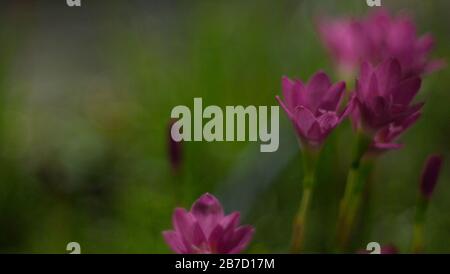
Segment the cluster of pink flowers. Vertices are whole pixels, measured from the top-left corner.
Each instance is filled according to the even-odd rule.
[[[294,126],[301,142],[306,147],[320,147],[331,132],[337,126],[349,115],[356,129],[373,138],[371,148],[375,151],[381,151],[402,147],[394,142],[396,138],[418,120],[423,103],[411,104],[421,85],[421,78],[417,76],[402,78],[402,68],[397,59],[388,59],[375,66],[368,62],[362,62],[359,77],[356,81],[356,87],[346,105],[342,108],[341,104],[345,91],[345,81],[332,85],[327,75],[322,72],[316,73],[307,84],[303,84],[301,80],[292,80],[283,76],[282,86],[284,101],[277,96],[277,99]]]
[[[349,172],[345,194],[341,201],[338,222],[338,245],[345,247],[349,237],[363,186],[364,178],[359,177],[358,170],[364,155],[377,155],[388,150],[397,149],[403,145],[396,143],[397,138],[415,123],[419,119],[424,102],[416,103],[414,99],[420,90],[423,76],[442,67],[444,62],[432,60],[428,57],[434,42],[430,35],[418,37],[412,20],[404,16],[392,17],[382,8],[365,19],[359,20],[353,19],[321,20],[318,28],[324,45],[330,53],[338,69],[338,74],[348,80],[357,75],[354,88],[348,94],[347,100],[343,99],[346,86],[343,81],[333,85],[327,75],[322,72],[316,73],[306,85],[299,80],[293,81],[284,76],[282,80],[282,88],[284,101],[275,96],[294,126],[304,154],[305,167],[304,192],[311,193],[313,188],[315,163],[310,160],[311,150],[318,152],[329,134],[349,115],[358,137],[354,158]],[[434,156],[430,158],[425,169],[420,188],[423,197],[427,202],[436,183],[443,157]],[[300,251],[303,233],[294,232],[294,251]],[[304,230],[307,215],[303,214],[296,221],[297,229]],[[303,198],[299,212],[307,212],[309,198]],[[417,243],[422,236],[417,236],[414,243],[420,248],[421,243]],[[418,209],[419,215],[423,212],[420,201]],[[347,102],[344,107],[341,102]]]
[[[293,81],[283,76],[282,85],[284,101],[276,97],[294,125],[302,144],[306,147],[320,145],[337,125],[349,114],[355,128],[372,138],[371,151],[378,152],[402,147],[394,141],[419,119],[423,103],[412,103],[421,86],[421,76],[443,67],[443,60],[430,60],[428,56],[435,42],[431,35],[417,36],[415,25],[408,16],[391,17],[383,8],[364,19],[360,20],[353,19],[321,20],[318,28],[323,42],[340,70],[345,70],[346,75],[353,75],[359,68],[359,75],[354,89],[347,104],[341,112],[341,102],[345,92],[345,81],[332,85],[327,75],[322,72],[316,73],[305,86],[300,80]]]
[[[318,29],[323,42],[336,64],[341,76],[345,74],[345,80],[350,76],[357,77],[353,91],[346,92],[346,81],[341,81],[333,84],[328,75],[321,71],[314,74],[309,81],[292,80],[287,77],[282,78],[282,98],[275,96],[292,123],[301,145],[302,151],[319,151],[332,131],[349,116],[357,133],[369,141],[361,156],[367,153],[377,153],[402,147],[395,140],[415,123],[421,115],[422,103],[413,102],[420,89],[423,76],[442,67],[443,61],[430,60],[429,55],[434,42],[430,35],[418,36],[412,20],[405,16],[393,17],[382,9],[364,19],[320,20]],[[206,193],[195,202],[190,211],[180,208],[175,209],[173,216],[173,230],[163,232],[164,239],[175,253],[238,253],[245,249],[254,234],[254,228],[250,226],[239,226],[239,212],[234,212],[226,216],[221,205],[213,195]],[[432,156],[425,165],[420,186],[422,198],[428,201],[435,187],[442,162],[442,156]],[[179,147],[172,143],[170,153],[173,165],[178,169],[180,160]],[[304,230],[305,214],[300,214],[296,226]],[[397,253],[397,249],[392,246],[385,246],[381,253]],[[301,244],[303,233],[297,233],[296,244],[297,249]],[[308,205],[308,197],[303,204]]]

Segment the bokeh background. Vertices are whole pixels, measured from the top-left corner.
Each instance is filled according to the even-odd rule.
[[[174,173],[168,157],[168,127],[171,109],[177,105],[193,106],[193,97],[202,97],[205,105],[277,105],[274,96],[280,93],[281,75],[305,79],[321,68],[338,80],[331,62],[321,45],[313,22],[319,15],[342,16],[363,16],[371,10],[363,0],[336,1],[332,0],[276,1],[257,0],[229,1],[103,1],[83,0],[82,8],[68,8],[64,0],[42,1],[3,1],[0,13],[0,252],[66,253],[67,242],[80,242],[83,253],[170,253],[161,236],[161,231],[171,227],[171,215],[175,205],[187,207],[204,192],[211,192],[221,199],[227,212],[241,210],[244,223],[255,225],[256,233],[248,253],[283,253],[288,251],[292,221],[301,193],[301,158],[292,128],[280,110],[280,149],[274,153],[260,153],[258,142],[184,142],[181,171]],[[448,68],[426,77],[418,99],[426,101],[422,119],[402,137],[405,148],[384,155],[377,163],[370,184],[370,193],[365,200],[364,212],[353,240],[353,249],[363,248],[370,241],[396,245],[402,252],[408,252],[421,167],[427,155],[435,152],[442,153],[447,160],[429,210],[425,229],[426,251],[432,253],[450,253],[450,123],[450,76]],[[306,239],[306,251],[316,253],[331,252],[338,205],[342,193],[353,140],[352,127],[346,122],[329,139],[320,163],[318,187],[314,197]],[[431,32],[437,41],[433,56],[449,60],[450,2],[446,0],[384,0],[382,4],[390,10],[407,12],[414,16],[420,33]]]

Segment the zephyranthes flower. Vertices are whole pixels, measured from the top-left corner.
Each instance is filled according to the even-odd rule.
[[[355,107],[352,112],[351,117],[355,126],[363,131],[369,136],[375,136],[379,131],[391,125],[406,128],[417,119],[418,114],[423,105],[422,103],[412,105],[411,102],[419,90],[421,85],[421,79],[415,76],[405,79],[401,79],[402,69],[399,63],[396,59],[389,59],[374,68],[369,62],[364,62],[361,68],[359,79],[356,81],[356,85],[352,100]],[[396,135],[388,132],[388,135],[383,136],[379,136],[379,141],[384,143],[392,141]]]
[[[240,212],[234,212],[228,215],[224,215],[223,209],[217,198],[207,192],[199,198],[192,206],[191,210],[187,211],[182,208],[176,208],[173,215],[173,222],[174,230],[163,232],[164,239],[173,251],[180,254],[201,253],[212,253],[227,254],[238,253],[245,249],[253,236],[254,230],[251,226],[239,226],[240,216]]]
[[[346,117],[347,111],[338,111],[344,94],[345,86],[345,82],[339,82],[333,85],[327,75],[322,72],[317,72],[306,85],[300,80],[291,80],[284,76],[282,80],[282,85],[284,101],[277,96],[276,97],[292,122],[303,145],[310,147],[315,147],[320,146],[335,127]]]
[[[406,78],[412,76],[419,76],[437,70],[443,66],[445,62],[438,60],[430,60],[429,56],[434,44],[434,40],[431,35],[418,36],[414,22],[408,16],[391,16],[386,10],[380,9],[363,19],[353,19],[321,20],[318,27],[323,43],[332,56],[341,72],[352,75],[358,68],[363,61],[367,61],[373,65],[377,64],[388,58],[394,58],[398,59],[403,69],[402,74],[402,78]]]
[[[291,249],[291,252],[296,253],[301,252],[305,231],[308,210],[315,182],[316,167],[321,145],[336,126],[339,125],[351,109],[347,107],[340,112],[340,105],[344,95],[345,87],[345,82],[340,82],[333,85],[327,75],[322,72],[318,72],[305,84],[299,80],[293,81],[283,76],[282,85],[284,101],[277,96],[276,97],[282,107],[285,111],[295,128],[303,149],[303,191],[299,209],[294,219]]]

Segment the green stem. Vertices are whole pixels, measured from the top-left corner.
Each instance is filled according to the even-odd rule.
[[[357,140],[354,153],[354,157],[348,175],[344,195],[341,201],[339,211],[337,226],[337,243],[339,251],[343,251],[347,246],[354,222],[354,220],[361,202],[361,198],[365,183],[365,179],[361,175],[361,161],[370,144],[371,140],[366,136],[360,133]]]
[[[312,194],[312,188],[305,188],[301,199],[300,206],[294,221],[293,227],[292,238],[291,253],[301,253],[303,245],[305,228],[307,212],[309,208]]]
[[[294,219],[293,225],[292,238],[291,249],[291,253],[299,253],[302,251],[304,240],[305,229],[307,221],[307,214],[309,210],[310,205],[314,187],[315,183],[315,173],[317,162],[318,154],[314,151],[305,151],[303,155],[304,172],[303,185],[303,192],[298,211]]]
[[[412,239],[411,250],[412,253],[419,253],[423,252],[424,243],[423,236],[423,229],[425,221],[425,217],[428,206],[428,200],[422,197],[419,197],[416,209],[416,213],[413,231],[413,235]]]

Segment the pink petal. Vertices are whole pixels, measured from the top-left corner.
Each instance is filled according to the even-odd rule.
[[[210,235],[208,240],[210,248],[212,253],[218,254],[222,254],[226,253],[226,249],[225,251],[223,247],[223,242],[224,230],[222,226],[221,225],[217,225],[212,231]]]
[[[176,208],[173,217],[173,223],[175,230],[180,236],[184,245],[187,247],[195,246],[199,246],[206,241],[206,239],[201,227],[195,219],[194,216],[182,208]]]
[[[349,100],[349,101],[345,107],[341,112],[339,115],[339,119],[338,123],[340,123],[349,115],[353,113],[356,114],[358,113],[354,110],[357,108],[357,100],[355,97],[353,100],[353,98]]]
[[[234,246],[229,252],[229,254],[234,254],[239,253],[246,248],[249,243],[251,240],[254,233],[254,228],[250,226],[242,226],[235,230],[233,237],[233,246]]]
[[[235,229],[238,225],[240,221],[240,213],[238,212],[234,212],[224,217],[220,222],[220,224],[223,228],[228,229]]]
[[[293,81],[286,76],[283,76],[282,79],[282,88],[283,92],[285,91],[289,91],[293,89],[294,83]],[[286,97],[288,97],[287,95]]]
[[[420,112],[416,112],[409,116],[408,116],[404,119],[396,122],[392,124],[387,128],[387,132],[384,137],[384,142],[391,142],[404,132],[410,127],[420,118],[421,114]]]
[[[416,45],[419,52],[425,53],[425,54],[432,50],[432,47],[433,49],[435,43],[433,37],[429,34],[427,34],[419,38]]]
[[[292,109],[293,101],[292,103],[293,96],[293,92],[294,82],[287,77],[283,75],[282,80],[282,91],[285,102],[289,109]]]
[[[363,86],[363,85],[359,79],[356,79],[355,82],[355,91],[353,93],[354,95],[362,100],[366,99],[365,98],[365,92]]]
[[[323,135],[322,129],[318,121],[315,121],[310,128],[307,133],[307,138],[311,141],[316,142],[318,143],[323,141],[324,133]]]
[[[401,68],[400,64],[397,59],[389,59],[377,67],[377,75],[378,87],[380,90],[379,94],[384,96],[388,96],[388,92],[390,91],[390,87],[397,84],[401,78]]]
[[[413,124],[417,122],[417,120],[421,117],[421,113],[420,112],[416,112],[406,118],[402,121],[401,122],[400,126],[404,129],[406,129],[413,125]]]
[[[312,76],[312,77],[307,84],[306,88],[306,92],[305,97],[306,95],[307,102],[306,106],[313,112],[315,112],[323,99],[331,84],[329,77],[323,72],[319,72]]]
[[[221,223],[212,231],[209,241],[211,245],[214,249],[216,253],[225,254],[229,253],[234,246],[234,242],[233,237],[235,231],[239,223],[240,215],[238,212],[235,212],[222,219]]]
[[[421,110],[424,105],[424,103],[422,102],[409,107],[405,110],[405,108],[403,107],[399,108],[402,110],[395,116],[394,115],[395,120],[399,121],[411,116],[414,115]]]
[[[424,72],[426,74],[429,74],[436,71],[443,69],[447,65],[445,61],[443,60],[433,60],[429,62],[425,65]]]
[[[195,221],[195,220],[192,215],[183,208],[176,208],[173,215],[172,219],[174,227],[176,231],[180,231],[187,227],[192,227]]]
[[[191,212],[197,220],[205,235],[208,236],[212,230],[224,216],[223,209],[218,199],[211,194],[207,193],[203,195],[192,205]]]
[[[361,104],[357,97],[353,93],[351,96],[350,102],[345,111],[343,114],[349,114],[350,116],[353,128],[356,129],[361,128],[361,120],[362,114],[360,110],[360,108],[362,108]],[[343,116],[340,118],[342,119],[345,117]]]
[[[384,115],[387,109],[388,105],[388,104],[385,98],[381,96],[376,96],[371,103],[371,108],[375,114],[376,114],[379,116],[384,116],[383,113]]]
[[[401,82],[397,88],[395,90],[394,98],[394,102],[397,104],[404,105],[408,105],[413,99],[415,97],[421,86],[421,79],[418,77],[413,77]]]
[[[288,116],[289,119],[294,120],[294,115],[291,111],[286,105],[280,98],[279,96],[275,96],[276,100],[278,101],[280,105],[284,110]]]
[[[163,231],[163,236],[166,242],[172,250],[173,251],[178,254],[184,254],[189,253],[182,241],[180,236],[177,232],[173,231]]]
[[[239,223],[240,217],[240,213],[236,212],[234,212],[224,217],[220,222],[213,230],[210,235],[209,239],[208,239],[210,243],[215,243],[217,248],[221,248],[220,247],[219,245],[223,244],[223,241],[227,241],[227,239],[226,235],[233,232],[238,225]],[[222,249],[218,249],[218,251],[224,250]]]
[[[372,66],[368,61],[364,61],[361,65],[360,72],[360,80],[363,81],[367,81],[371,75],[373,71],[373,67]]]
[[[368,88],[366,92],[366,97],[364,98],[373,98],[382,94],[379,93],[379,89],[377,76],[374,72],[371,76]]]
[[[374,143],[373,145],[375,149],[383,151],[386,150],[393,150],[402,148],[403,146],[402,144],[392,143]]]
[[[321,104],[319,108],[322,109],[329,111],[336,111],[343,97],[345,89],[345,82],[342,81],[335,84],[331,87],[329,89],[324,97]]]
[[[290,112],[292,112],[299,103],[303,92],[303,86],[302,82],[298,80],[294,81],[291,80],[287,77],[283,77],[282,80],[282,90],[284,99],[286,103],[287,108],[288,107]]]
[[[296,106],[303,105],[306,101],[306,90],[304,85],[301,80],[296,79],[294,84],[292,98],[293,105],[292,106],[294,110]]]
[[[338,115],[334,112],[327,112],[323,114],[317,119],[317,120],[320,126],[321,131],[325,134],[331,130],[339,123],[339,119]]]
[[[308,109],[303,106],[300,106],[296,108],[295,118],[295,124],[297,129],[302,136],[306,137],[308,134],[308,132],[315,120],[314,114]]]

